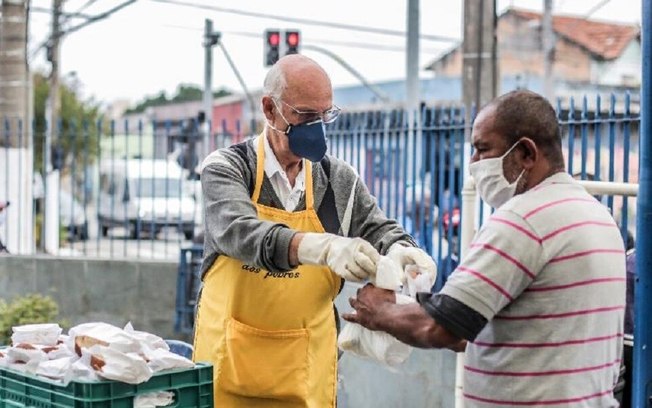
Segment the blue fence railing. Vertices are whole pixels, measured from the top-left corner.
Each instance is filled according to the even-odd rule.
[[[146,259],[178,259],[180,248],[201,240],[202,218],[202,197],[196,169],[204,152],[202,126],[195,122],[159,122],[147,125],[141,122],[59,123],[53,136],[52,162],[57,171],[45,180],[42,175],[44,130],[34,126],[30,130],[21,123],[4,120],[0,137],[0,200],[11,200],[7,220],[0,228],[0,239],[14,253],[33,253],[43,248],[48,242],[43,233],[45,196],[56,190],[54,207],[59,209],[57,254],[77,256],[122,257]],[[327,127],[329,152],[351,164],[358,172],[387,215],[398,220],[439,263],[441,269],[454,267],[459,250],[460,196],[470,148],[464,139],[469,133],[463,108],[426,108],[421,110],[418,121],[406,110],[392,110],[343,113],[338,120]],[[575,98],[557,102],[557,108],[569,173],[579,178],[628,182],[638,182],[638,151],[639,129],[638,96]],[[610,210],[621,227],[624,237],[636,235],[634,222],[635,198],[598,197]],[[238,123],[222,122],[209,140],[208,151],[245,140]],[[15,146],[34,146],[34,150],[20,148]],[[46,183],[50,193],[43,191]]]

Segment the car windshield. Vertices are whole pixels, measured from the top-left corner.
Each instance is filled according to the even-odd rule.
[[[182,189],[182,183],[180,179],[166,178],[141,178],[132,180],[132,187],[129,192],[135,197],[146,198],[179,198],[184,195],[184,191]]]

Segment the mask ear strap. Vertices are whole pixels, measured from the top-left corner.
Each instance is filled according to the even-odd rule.
[[[506,157],[511,151],[515,149],[515,148],[521,141],[521,139],[520,139],[514,143],[502,156],[502,158]]]
[[[275,127],[268,121],[266,121],[266,125],[270,127],[272,129],[276,131],[287,135],[292,127],[293,126],[288,124],[287,130],[283,131]]]

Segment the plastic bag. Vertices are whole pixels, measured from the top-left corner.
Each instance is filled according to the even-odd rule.
[[[370,358],[390,366],[396,366],[406,361],[411,352],[412,348],[386,333],[378,331],[371,331],[355,323],[347,323],[338,337],[338,346],[341,350],[353,353],[361,357]],[[376,277],[376,286],[395,291],[401,289],[401,276],[403,272],[398,264],[386,257],[382,256],[379,262]],[[416,302],[412,297],[396,294],[396,304],[407,304]]]
[[[403,288],[403,294],[415,298],[418,292],[430,292],[436,278],[436,274],[433,278],[426,273],[422,273],[416,265],[407,265],[405,272],[406,284]]]

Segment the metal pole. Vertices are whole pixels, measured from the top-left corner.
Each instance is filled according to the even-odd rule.
[[[419,0],[408,0],[407,21],[407,42],[406,65],[406,84],[407,108],[411,111],[417,110],[419,106],[419,25],[420,21],[419,14]]]
[[[337,62],[348,71],[353,75],[382,102],[387,103],[392,102],[388,95],[375,85],[370,83],[363,75],[349,64],[342,58],[327,49],[318,46],[312,45],[304,45],[302,49],[309,50],[319,52],[328,56]]]
[[[0,123],[4,124],[7,119],[14,131],[9,132],[8,138],[2,139],[10,144],[5,147],[27,148],[27,138],[23,138],[23,145],[19,145],[18,122],[26,123],[26,116],[29,97],[26,92],[28,88],[28,68],[26,55],[27,33],[27,4],[25,0],[19,0],[9,1],[5,0],[0,2],[0,56]]]
[[[478,110],[484,105],[496,97],[499,86],[498,77],[496,28],[497,22],[495,0],[464,0],[464,16],[463,25],[464,29],[463,52],[463,67],[462,86],[463,102],[466,109],[466,123],[470,124],[472,108]],[[465,132],[465,139],[469,142],[471,135],[469,125]]]
[[[203,44],[205,53],[204,74],[204,87],[203,104],[205,115],[203,142],[203,151],[204,157],[207,157],[210,152],[210,148],[209,144],[211,133],[212,111],[213,100],[212,91],[212,48],[214,44],[212,40],[213,30],[213,22],[209,19],[205,19],[205,26],[204,40]]]
[[[652,407],[652,326],[649,321],[648,313],[652,308],[652,237],[646,233],[652,229],[652,100],[652,0],[642,0],[642,67],[640,146],[640,167],[639,186],[640,192],[637,202],[637,221],[636,228],[638,232],[636,244],[636,253],[637,277],[635,287],[635,306],[633,382],[633,407]]]
[[[549,101],[553,101],[554,95],[554,84],[553,69],[554,47],[553,18],[553,0],[544,0],[544,11],[542,23],[543,27],[544,68],[544,95]]]
[[[466,255],[469,249],[475,233],[475,217],[477,209],[477,195],[475,183],[472,177],[468,176],[465,181],[462,191],[462,209],[460,245],[460,260]],[[461,352],[456,354],[455,391],[455,408],[464,408],[464,397],[463,393],[464,383],[464,374],[465,352]]]
[[[251,116],[251,123],[252,125],[249,134],[253,135],[255,132],[256,114],[257,110],[255,102],[252,95],[249,90],[237,67],[231,58],[228,52],[220,40],[219,45],[223,52],[226,59],[233,71],[242,87],[250,106]]]
[[[44,189],[43,222],[43,235],[42,244],[45,252],[55,253],[59,248],[58,232],[59,222],[58,199],[58,174],[53,169],[51,161],[52,145],[57,146],[56,137],[59,109],[59,65],[61,32],[60,25],[61,12],[63,0],[53,0],[52,29],[49,45],[49,56],[51,64],[51,71],[49,81],[49,94],[46,109],[47,126],[43,154],[43,177]]]
[[[407,18],[406,59],[406,107],[408,124],[407,141],[406,146],[408,153],[408,160],[413,164],[408,167],[408,173],[406,173],[406,180],[414,180],[415,172],[421,172],[423,163],[422,156],[421,118],[419,106],[420,102],[419,89],[419,33],[420,29],[419,6],[419,0],[408,0]]]

